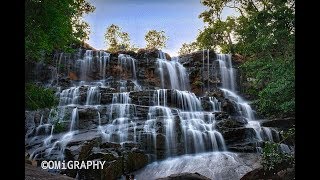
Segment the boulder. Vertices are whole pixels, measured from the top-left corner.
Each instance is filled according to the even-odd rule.
[[[254,130],[255,129],[249,128],[242,127],[238,128],[234,128],[226,129],[224,131],[220,131],[224,138],[225,142],[227,145],[238,144],[245,142],[250,142],[254,139],[256,134]]]
[[[130,151],[130,152],[123,153],[124,167],[124,171],[125,173],[129,173],[133,171],[137,170],[147,165],[148,161],[148,156],[146,154],[139,152],[134,152]]]
[[[159,178],[156,180],[210,180],[210,178],[208,178],[196,172],[194,173],[185,173],[173,174],[167,177],[163,178]]]
[[[278,170],[274,172],[265,171],[262,167],[255,169],[245,174],[241,179],[242,180],[262,179],[276,179],[287,180],[291,180],[295,179],[295,172],[294,168],[287,168],[282,170]]]
[[[280,119],[274,119],[261,121],[261,125],[267,127],[276,127],[282,129],[287,129],[292,127],[295,123],[295,118],[282,118]]]
[[[238,128],[243,127],[247,124],[247,120],[243,117],[239,116],[235,117],[230,117],[230,118],[219,121],[216,124],[216,128],[220,131],[226,131],[231,128]]]

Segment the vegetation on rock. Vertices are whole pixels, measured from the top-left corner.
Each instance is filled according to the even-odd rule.
[[[25,108],[29,110],[35,110],[45,108],[50,108],[58,105],[58,100],[56,96],[55,97],[55,92],[51,89],[42,87],[31,83],[27,83],[25,87]]]
[[[279,148],[280,144],[281,143],[290,138],[292,138],[295,134],[295,130],[296,129],[292,128],[285,132],[282,132],[283,140],[278,143],[272,142],[267,141],[264,146],[262,156],[262,161],[263,169],[267,172],[279,171],[279,170],[290,167],[294,167],[295,165],[295,161],[294,154],[286,153],[281,152]]]

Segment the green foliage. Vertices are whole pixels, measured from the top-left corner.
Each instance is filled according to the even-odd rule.
[[[48,0],[26,0],[25,3],[25,59],[37,61],[41,59],[46,55],[55,50],[59,50],[67,52],[71,51],[70,45],[88,39],[89,31],[89,25],[81,19],[82,15],[86,13],[93,12],[95,8],[89,4],[86,0],[54,0],[56,1]]]
[[[293,154],[289,154],[280,152],[278,143],[268,142],[270,141],[266,142],[264,148],[263,147],[262,159],[262,163],[264,170],[269,171],[273,171],[278,169],[282,169],[282,167],[293,167],[295,163],[295,159]]]
[[[130,38],[128,33],[122,31],[122,30],[119,26],[112,24],[108,27],[107,28],[104,37],[105,37],[105,41],[107,45],[107,50],[112,52],[116,52],[122,50],[131,50],[130,47]],[[135,49],[134,45],[131,49]]]
[[[196,81],[192,83],[194,84],[192,85],[199,87],[199,88],[203,86],[204,84],[204,83],[200,81]]]
[[[295,61],[294,52],[295,26],[294,11],[295,2],[292,0],[280,0],[282,1],[270,0],[261,1],[253,0],[236,0],[232,1],[228,0],[202,0],[202,4],[210,8],[198,16],[209,25],[197,36],[197,42],[200,48],[216,48],[220,49],[222,53],[237,53],[245,57],[246,61],[241,67],[247,78],[255,79],[249,82],[250,85],[246,92],[257,98],[255,102],[259,112],[267,116],[294,115],[295,107]],[[239,13],[239,17],[228,17],[225,19],[221,19],[221,12],[226,8],[231,8]]]
[[[65,124],[59,121],[56,121],[54,125],[54,133],[58,133],[66,131],[66,127]]]
[[[235,19],[230,17],[228,17],[225,21],[219,20],[218,20],[211,22],[209,27],[205,27],[205,29],[201,31],[200,32],[197,38],[197,42],[199,45],[200,49],[208,49],[212,48],[216,49],[219,48],[222,52],[226,53],[230,52],[233,53],[234,51],[234,47],[232,38],[234,31],[233,33],[233,29],[235,26]]]
[[[51,89],[46,88],[33,84],[26,84],[25,89],[25,108],[31,110],[33,110],[45,108],[49,108],[57,105],[58,104],[58,100],[56,96],[55,97],[55,92]]]
[[[252,88],[258,90],[249,92],[258,98],[255,102],[257,104],[259,113],[263,114],[267,116],[278,115],[294,115],[295,109],[295,65],[293,60],[289,61],[286,61],[282,59],[275,59],[268,58],[264,59],[260,59],[248,61],[240,67],[246,72],[247,77],[255,78],[255,81],[251,82]]]
[[[295,128],[290,128],[288,131],[284,132],[282,130],[283,140],[278,143],[271,142],[267,141],[264,146],[263,148],[262,159],[262,163],[264,170],[268,171],[272,171],[281,169],[284,167],[294,167],[295,165],[295,158],[293,153],[291,154],[281,152],[279,148],[280,143],[281,143],[289,138],[294,138],[295,134]]]
[[[197,50],[198,48],[198,46],[196,42],[191,42],[193,43],[183,43],[181,48],[179,49],[178,54],[181,55],[189,54]]]
[[[161,49],[165,47],[166,47],[166,42],[168,39],[168,37],[166,36],[164,31],[161,31],[151,30],[146,33],[145,38],[147,44],[146,47],[148,49],[152,49],[156,48],[157,49]]]

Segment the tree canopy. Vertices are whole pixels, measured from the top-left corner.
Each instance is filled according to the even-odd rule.
[[[181,48],[179,49],[178,53],[179,55],[183,55],[191,53],[197,50],[198,48],[198,44],[196,42],[193,42],[189,43],[183,43]]]
[[[147,32],[145,36],[146,44],[147,42],[146,47],[147,49],[151,49],[155,48],[157,49],[161,49],[165,47],[166,47],[166,43],[168,39],[168,37],[166,36],[164,31],[161,31],[151,30]]]
[[[89,26],[82,18],[83,15],[94,11],[95,7],[85,0],[54,0],[56,1],[48,0],[25,0],[25,60],[40,60],[45,55],[52,52],[54,50],[69,51],[72,44],[88,39],[90,31]]]

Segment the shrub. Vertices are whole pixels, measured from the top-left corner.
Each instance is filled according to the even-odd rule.
[[[57,105],[58,104],[58,100],[56,96],[55,97],[55,92],[51,89],[42,87],[34,84],[29,83],[25,85],[25,108],[29,110],[33,110],[45,108],[50,108]]]

